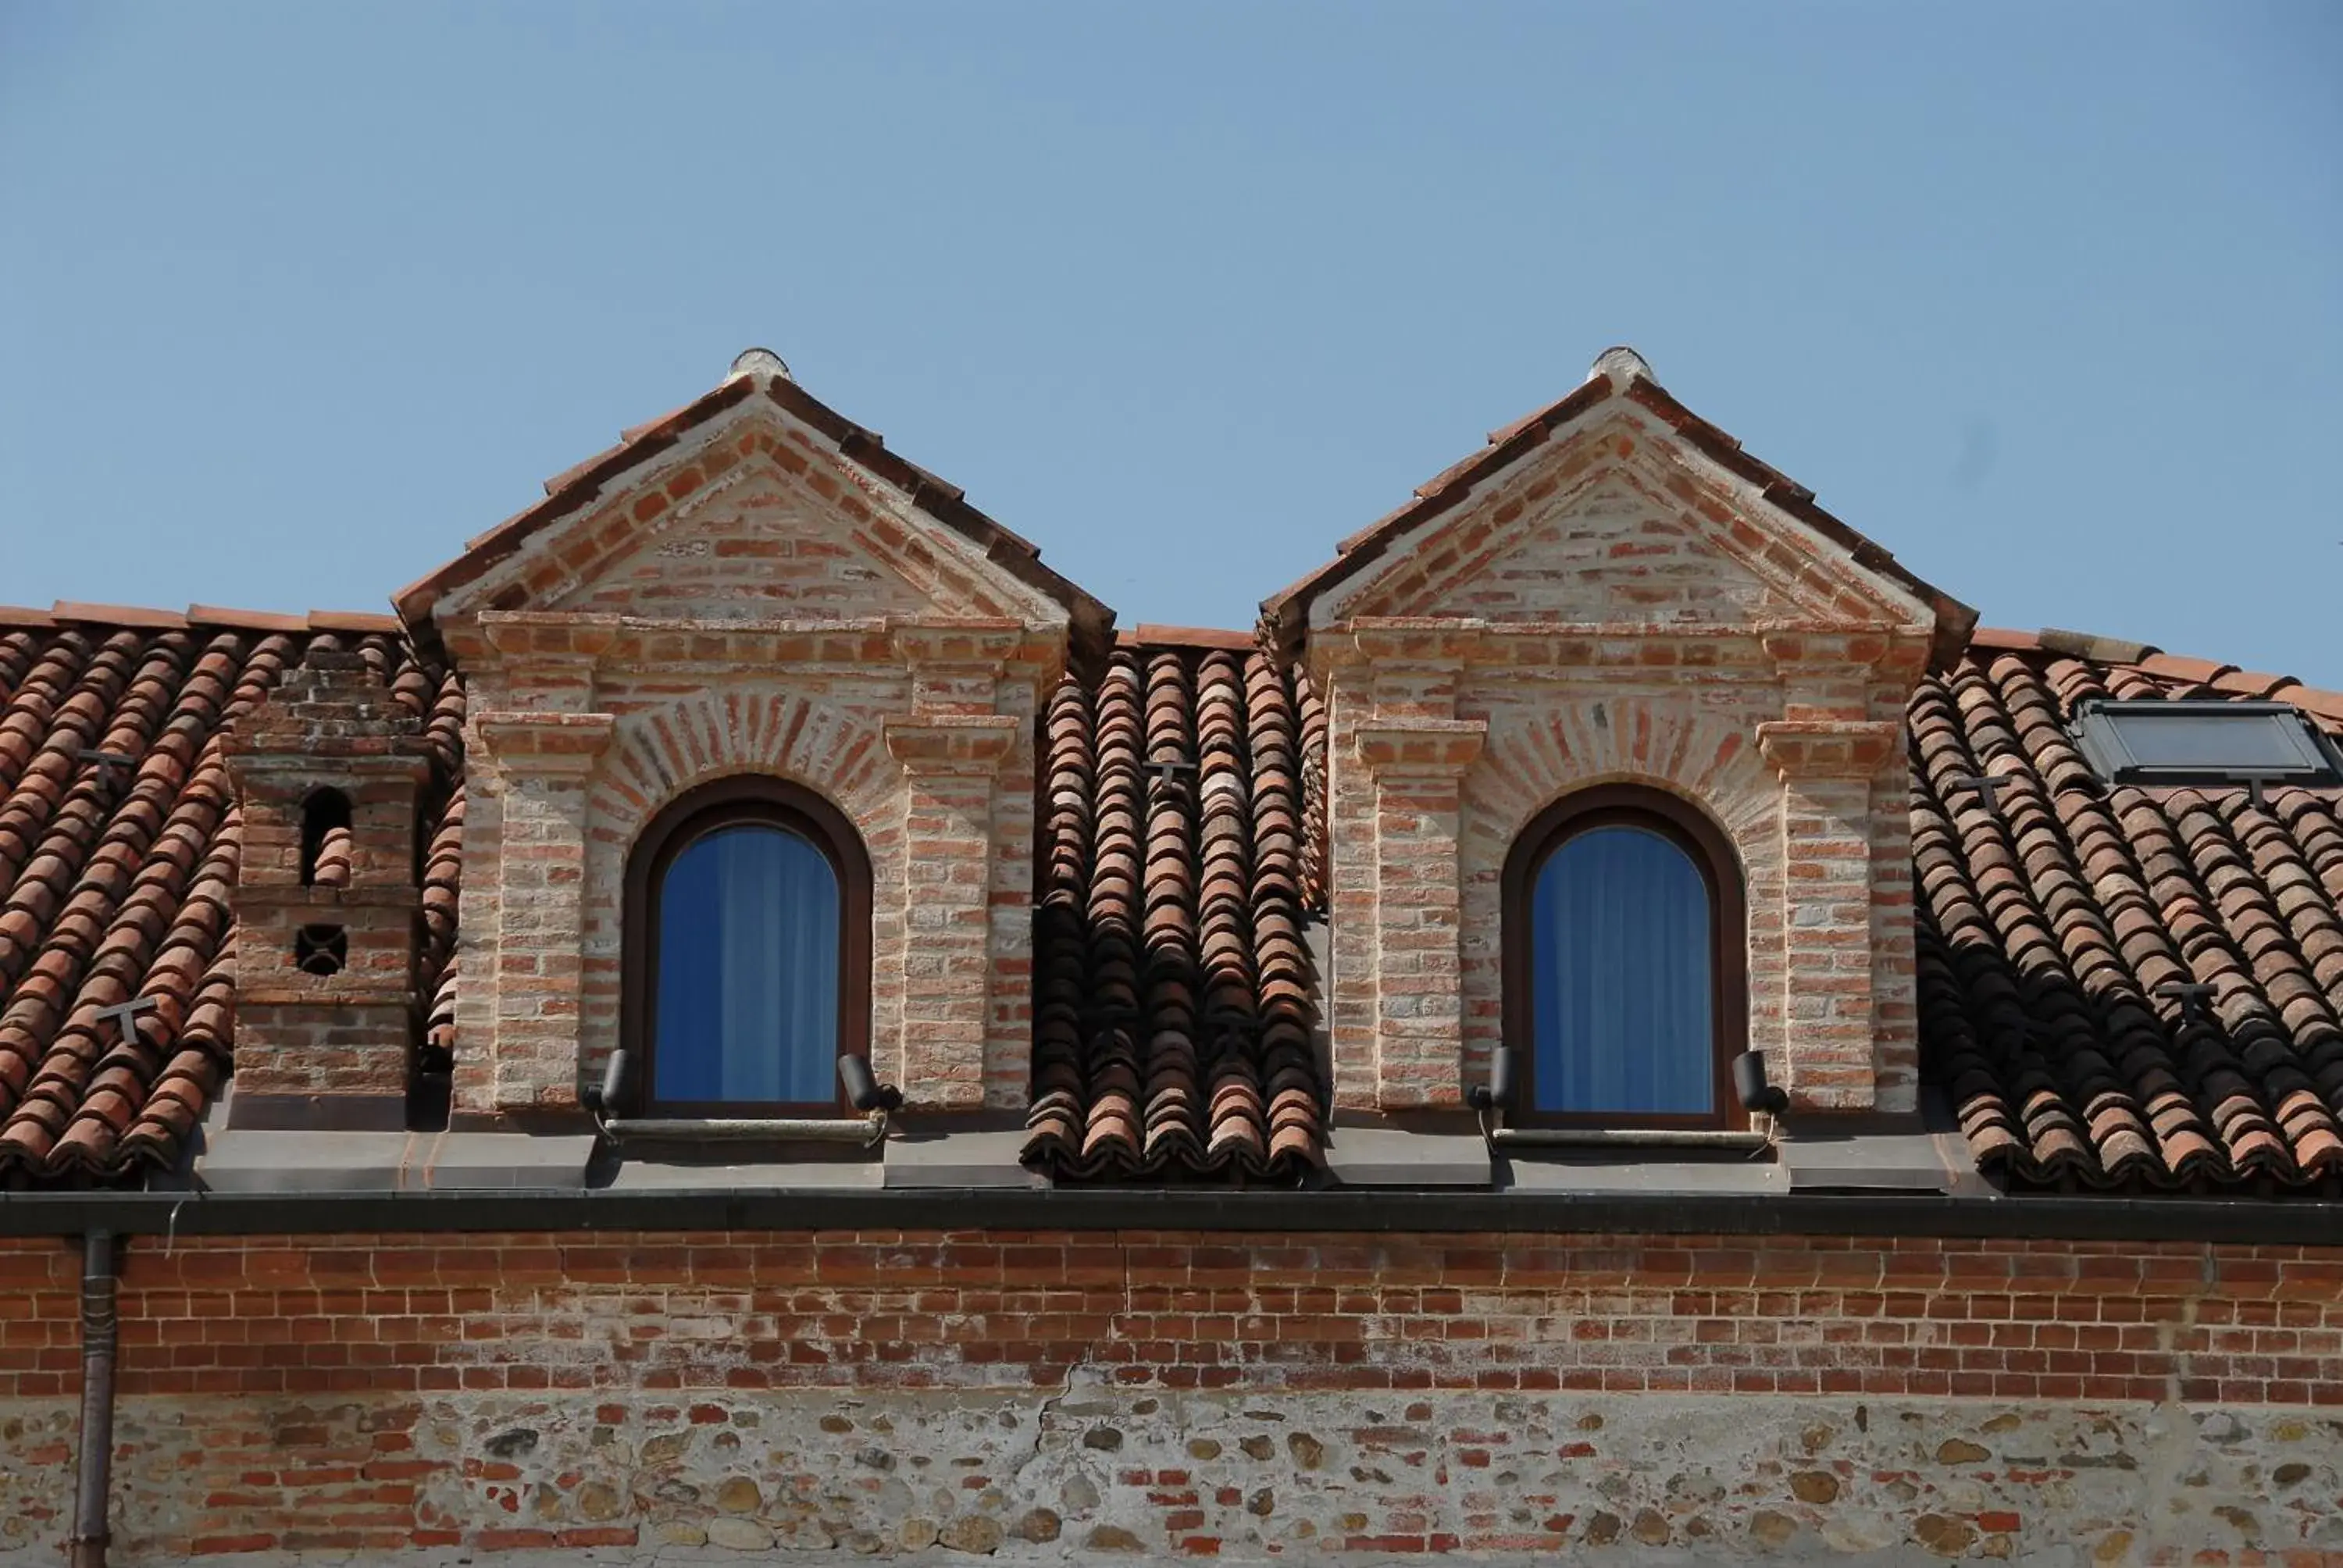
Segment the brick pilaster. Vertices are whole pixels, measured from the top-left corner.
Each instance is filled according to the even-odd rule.
[[[496,1033],[491,1072],[486,1082],[468,1074],[458,1090],[459,1112],[497,1114],[575,1108],[584,936],[588,777],[616,728],[613,716],[599,713],[525,711],[480,714],[475,730],[501,778],[501,849],[497,859]]]
[[[912,1104],[936,1110],[974,1111],[984,1104],[994,962],[991,900],[996,844],[994,822],[997,779],[1004,762],[1025,740],[1025,726],[1012,716],[969,712],[887,719],[883,731],[889,751],[902,768],[909,784],[905,798],[901,1060],[897,1065],[901,1087]]]
[[[1463,779],[1486,743],[1484,720],[1398,716],[1362,723],[1353,733],[1357,757],[1373,781],[1373,965],[1375,1001],[1373,1062],[1337,1053],[1337,1102],[1387,1110],[1461,1106],[1464,1031],[1461,977],[1462,901],[1460,838]]]
[[[1781,819],[1784,886],[1782,921],[1785,1085],[1795,1106],[1816,1110],[1865,1110],[1876,1102],[1872,839],[1874,779],[1902,741],[1900,725],[1866,720],[1790,719],[1757,726],[1758,747],[1784,781]]]

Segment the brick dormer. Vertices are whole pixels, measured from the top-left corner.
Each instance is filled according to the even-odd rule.
[[[418,719],[400,705],[363,653],[317,646],[226,738],[226,755],[241,810],[241,853],[233,897],[237,965],[236,1087],[229,1120],[236,1127],[391,1130],[404,1127],[418,1031],[418,804],[432,767]]]
[[[868,1015],[841,1024],[918,1111],[975,1111],[1021,1107],[1030,1089],[1032,849],[1038,714],[1069,662],[1103,657],[1111,614],[1040,564],[1033,548],[798,387],[777,357],[752,349],[717,389],[548,485],[548,499],[477,540],[467,555],[397,596],[401,616],[462,672],[470,698],[453,1110],[468,1124],[569,1111],[629,1030],[629,956],[643,941],[628,930],[628,870],[663,817],[726,781],[766,781],[839,823],[862,888],[848,949],[867,963]]]
[[[1348,541],[1338,559],[1263,606],[1265,637],[1304,658],[1329,707],[1329,824],[1332,971],[1327,981],[1338,1105],[1354,1112],[1456,1108],[1507,1034],[1505,865],[1523,833],[1569,796],[1601,787],[1648,790],[1721,844],[1746,951],[1730,955],[1746,1016],[1731,1020],[1798,1109],[1906,1111],[1917,1102],[1911,863],[1902,712],[1924,671],[1958,648],[1974,614],[1930,588],[1667,395],[1632,350],[1611,350],[1573,396],[1493,436],[1487,449],[1426,485],[1410,505]]]

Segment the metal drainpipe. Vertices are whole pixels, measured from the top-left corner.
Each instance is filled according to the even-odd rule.
[[[81,1301],[81,1336],[83,1395],[77,1458],[78,1473],[74,1532],[68,1540],[69,1568],[106,1568],[116,1360],[118,1330],[115,1237],[110,1231],[94,1231],[86,1233]]]

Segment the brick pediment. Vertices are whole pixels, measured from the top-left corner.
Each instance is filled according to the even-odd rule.
[[[1041,564],[1035,548],[968,505],[960,491],[888,450],[881,437],[837,414],[799,387],[775,357],[751,350],[721,386],[682,410],[628,433],[620,445],[548,482],[547,500],[471,541],[464,555],[396,596],[403,618],[426,636],[487,613],[564,612],[694,622],[801,622],[983,618],[1066,633],[1076,653],[1104,650],[1113,618],[1102,605]]]
[[[1378,563],[1317,603],[1312,621],[1322,626],[1360,618],[1408,617],[1617,628],[1799,628],[1853,630],[1927,626],[1936,612],[1910,590],[1862,567],[1850,551],[1819,537],[1701,457],[1658,422],[1618,407],[1547,441],[1480,482],[1461,503],[1427,518],[1389,548]]]
[[[1343,603],[1346,617],[1406,617],[1618,627],[1893,626],[1915,613],[1906,606],[1848,597],[1756,528],[1689,483],[1672,484],[1664,460],[1644,467],[1615,456],[1634,437],[1590,432],[1581,444],[1597,454],[1589,467],[1584,451],[1553,451],[1429,533],[1410,554]]]
[[[440,618],[476,608],[563,610],[694,620],[801,620],[983,617],[1044,626],[1064,625],[1068,608],[996,566],[974,542],[922,514],[913,499],[769,404],[758,399],[609,487],[594,504],[552,524],[525,549],[439,607]]]
[[[879,617],[1051,615],[1022,594],[1003,592],[973,578],[965,564],[890,522],[835,483],[816,488],[813,455],[789,444],[785,436],[752,427],[669,482],[690,487],[676,499],[654,479],[639,493],[621,493],[610,509],[629,522],[606,554],[588,562],[548,608],[698,620],[763,619],[817,620]],[[637,507],[653,512],[647,519],[633,516]]]
[[[1264,629],[1282,645],[1297,649],[1310,633],[1360,620],[1405,618],[1594,628],[1900,632],[1933,643],[1939,661],[1956,650],[1975,614],[1901,568],[1885,551],[1814,504],[1812,492],[1742,451],[1738,443],[1674,401],[1631,350],[1611,350],[1571,396],[1492,435],[1486,447],[1420,487],[1410,503],[1343,542],[1336,558],[1262,605]]]

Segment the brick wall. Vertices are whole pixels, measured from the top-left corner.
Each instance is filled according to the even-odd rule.
[[[467,680],[470,706],[454,1091],[458,1114],[480,1118],[568,1108],[619,1038],[623,881],[629,849],[656,813],[694,786],[732,773],[776,774],[815,790],[851,820],[871,861],[873,1065],[919,1108],[960,1111],[1022,1106],[1029,1092],[1035,717],[1067,658],[1067,612],[919,515],[884,485],[756,398],[438,608],[435,622]]]
[[[2117,1563],[2174,1547],[2343,1546],[2343,1254],[2288,1247],[1795,1238],[860,1232],[133,1240],[125,1259],[116,1524],[126,1564],[241,1548],[773,1542],[890,1549],[943,1541],[1016,1553],[1252,1550],[1368,1543],[1411,1549],[1680,1544],[1732,1557],[1755,1545],[1971,1547],[1993,1554],[2074,1543]],[[0,1552],[55,1543],[70,1487],[77,1255],[68,1242],[0,1242]]]
[[[1458,1105],[1503,1036],[1500,877],[1515,837],[1538,811],[1566,793],[1599,783],[1638,783],[1689,801],[1714,821],[1737,851],[1746,902],[1749,1040],[1797,1105],[1815,1109],[1910,1111],[1916,1104],[1917,1064],[1904,706],[1921,672],[1931,632],[1924,612],[1879,584],[1864,586],[1761,518],[1763,500],[1718,488],[1655,427],[1624,412],[1553,443],[1390,550],[1385,564],[1313,606],[1308,658],[1330,705],[1329,825],[1334,964],[1329,1000],[1338,1102],[1361,1111]]]

